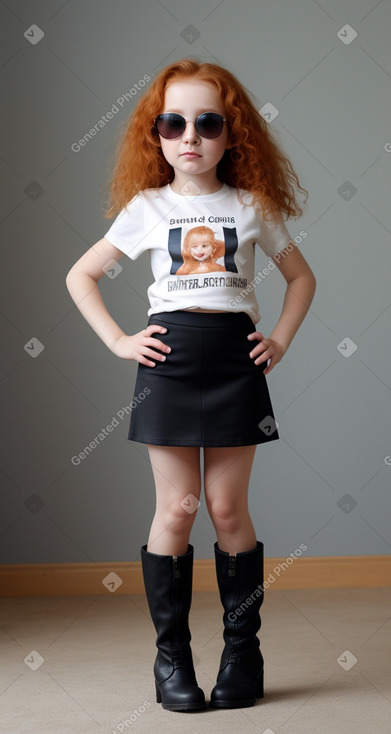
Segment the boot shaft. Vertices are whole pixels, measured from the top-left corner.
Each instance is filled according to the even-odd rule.
[[[156,643],[158,647],[167,644],[174,647],[182,647],[190,642],[191,637],[188,626],[188,618],[191,605],[192,595],[193,561],[194,549],[190,544],[186,553],[180,556],[162,555],[152,553],[146,550],[147,546],[141,547],[141,558],[145,589],[151,617],[157,633],[157,639]]]
[[[263,585],[264,581],[263,558],[263,544],[257,540],[257,547],[250,551],[238,553],[234,556],[219,549],[216,542],[215,547],[216,572],[221,602],[224,609],[224,638],[233,637],[243,639],[256,635],[261,625],[259,611],[264,599]]]

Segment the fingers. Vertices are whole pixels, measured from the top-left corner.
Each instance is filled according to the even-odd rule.
[[[259,339],[257,340],[261,340],[265,337],[264,336],[261,332],[257,331],[251,333],[246,337],[250,340]]]
[[[274,367],[277,362],[274,358],[271,358],[266,369],[264,370],[263,371],[264,376],[265,375],[269,374]]]
[[[142,364],[149,367],[156,367],[156,362],[151,361],[147,356],[152,356],[156,360],[160,362],[165,361],[166,357],[150,350],[146,350],[141,353],[137,356],[138,361]]]
[[[145,328],[143,333],[147,336],[150,336],[154,333],[159,333],[163,334],[167,332],[166,328],[157,324],[158,325],[151,324]]]
[[[171,352],[171,347],[167,345],[161,341],[157,339],[153,338],[149,337],[151,338],[146,338],[144,342],[145,346],[149,346],[162,352],[167,354]]]
[[[142,333],[144,337],[141,344],[141,350],[139,356],[139,362],[147,366],[152,367],[156,366],[156,362],[152,362],[148,357],[150,357],[159,362],[164,362],[166,359],[166,355],[171,352],[171,347],[151,335],[157,333],[164,334],[168,331],[164,326],[150,324]]]
[[[272,356],[271,345],[268,339],[260,332],[254,332],[247,336],[249,340],[253,340],[257,339],[258,343],[252,350],[249,355],[251,359],[255,359],[255,364],[259,364],[266,360]]]
[[[254,359],[254,364],[258,366],[266,362],[267,363],[266,367],[263,371],[264,376],[265,375],[269,374],[274,367],[280,360],[282,356],[281,350],[278,349],[275,341],[267,338],[260,332],[252,332],[247,338],[252,341],[256,339],[258,343],[252,350],[249,355],[251,359]]]
[[[165,334],[167,331],[167,329],[158,325],[150,325],[145,329],[143,333],[147,337],[145,343],[151,345],[160,350],[167,353],[171,352],[171,348],[163,342],[153,337],[152,338],[152,334],[157,333]]]
[[[149,360],[141,354],[137,356],[137,361],[141,364],[148,367],[155,367],[156,363]]]

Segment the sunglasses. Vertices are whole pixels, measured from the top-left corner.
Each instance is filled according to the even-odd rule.
[[[186,127],[186,121],[184,117],[176,113],[162,113],[155,118],[154,122],[154,126],[160,136],[168,140],[172,140],[180,138],[184,132]],[[198,116],[194,123],[196,132],[202,137],[208,139],[213,139],[217,138],[221,135],[226,119],[216,113],[207,112]]]

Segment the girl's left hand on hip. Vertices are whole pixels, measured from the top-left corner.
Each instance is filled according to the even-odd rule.
[[[265,337],[261,332],[255,331],[248,335],[248,339],[252,341],[257,339],[258,343],[249,355],[254,361],[255,365],[259,365],[265,362],[269,362],[266,368],[263,372],[265,375],[271,372],[275,365],[281,360],[284,355],[285,351],[282,346],[282,345],[273,339]]]

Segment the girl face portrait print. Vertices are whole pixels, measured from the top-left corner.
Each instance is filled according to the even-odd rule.
[[[210,237],[201,235],[193,235],[191,239],[190,248],[190,252],[192,257],[199,262],[205,261],[209,259],[215,250],[213,245],[213,241]]]
[[[183,264],[177,271],[177,275],[181,275],[197,273],[216,272],[226,271],[225,267],[217,262],[218,259],[224,256],[225,248],[224,240],[216,240],[215,234],[211,228],[204,226],[194,227],[188,231],[184,238],[182,250]]]

